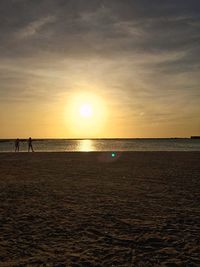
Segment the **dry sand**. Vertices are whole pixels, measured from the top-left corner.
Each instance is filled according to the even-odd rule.
[[[124,266],[190,266],[200,266],[200,152],[127,152],[119,154],[112,160],[110,153],[10,153],[0,154],[0,266],[78,266]]]

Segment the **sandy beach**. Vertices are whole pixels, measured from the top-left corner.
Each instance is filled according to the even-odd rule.
[[[118,153],[112,158],[110,153],[104,152],[100,153],[96,152],[85,153],[0,153],[0,266],[59,266],[76,267],[119,266],[123,267],[130,266],[146,267],[151,266],[187,266],[191,267],[200,266],[200,242],[199,238],[200,226],[200,152],[128,152]]]

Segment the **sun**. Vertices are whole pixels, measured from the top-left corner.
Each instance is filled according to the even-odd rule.
[[[88,118],[92,116],[93,114],[93,110],[91,104],[87,103],[84,103],[80,105],[80,109],[79,110],[80,116],[84,118]]]
[[[68,131],[73,135],[71,136],[80,137],[89,137],[98,136],[104,128],[106,116],[106,112],[105,103],[104,99],[97,94],[77,92],[70,96],[68,103],[66,111],[65,116],[68,127]]]

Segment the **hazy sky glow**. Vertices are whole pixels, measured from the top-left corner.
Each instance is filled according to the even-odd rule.
[[[57,0],[0,0],[0,138],[21,137],[104,137],[162,137],[200,135],[200,0],[194,0]],[[100,100],[99,107],[102,111],[103,115],[96,125],[88,123],[87,127],[82,131],[71,126],[72,121],[76,117],[71,117],[69,109],[75,96],[79,97],[83,94],[96,96]],[[78,119],[74,123],[78,125]]]

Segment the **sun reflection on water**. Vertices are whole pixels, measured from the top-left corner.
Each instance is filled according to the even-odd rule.
[[[79,143],[78,147],[80,148],[77,150],[84,152],[94,151],[93,142],[92,140],[80,140]]]

